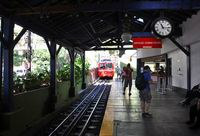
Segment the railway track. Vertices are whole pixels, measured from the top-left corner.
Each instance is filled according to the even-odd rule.
[[[108,86],[108,81],[99,81],[92,89],[91,91],[83,96],[82,95],[82,100],[77,101],[73,104],[71,105],[67,111],[61,112],[57,118],[52,121],[45,129],[40,131],[40,133],[36,136],[89,136],[94,136],[99,135],[100,130],[101,126],[101,122],[102,122],[110,90],[111,86],[109,84]]]

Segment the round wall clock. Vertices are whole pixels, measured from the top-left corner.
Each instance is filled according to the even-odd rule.
[[[159,18],[157,19],[153,22],[151,28],[152,26],[152,30],[155,35],[161,38],[165,38],[170,36],[172,34],[173,30],[173,25],[171,21],[169,19],[165,18]]]

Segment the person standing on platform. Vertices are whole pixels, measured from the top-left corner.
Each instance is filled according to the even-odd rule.
[[[126,67],[124,66],[121,74],[122,82],[123,85],[124,83],[124,81],[126,76],[126,72],[124,71],[126,71]]]
[[[158,89],[162,88],[163,88],[163,87],[165,83],[164,84],[164,79],[166,79],[166,74],[165,74],[163,66],[160,66],[160,69],[158,73],[159,78],[160,82],[160,86],[159,84],[160,88]]]
[[[149,113],[149,111],[152,95],[151,97],[150,83],[152,82],[151,75],[151,71],[149,66],[148,65],[144,67],[144,73],[143,71],[144,80],[146,81],[145,84],[146,84],[144,89],[139,91],[139,95],[141,103],[142,117],[152,117],[152,114]]]
[[[125,96],[125,91],[127,86],[129,86],[129,97],[131,95],[132,81],[132,76],[133,70],[130,66],[130,63],[128,63],[126,68],[125,71],[126,75],[125,76],[124,89],[123,95],[124,94]]]
[[[121,74],[121,70],[118,66],[116,67],[117,79],[119,79]]]

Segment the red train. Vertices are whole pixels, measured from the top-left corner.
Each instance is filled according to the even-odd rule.
[[[103,60],[99,63],[98,64],[98,69],[97,74],[98,72],[98,77],[103,78],[108,78],[113,79],[114,75],[114,64],[110,61],[112,60],[105,59],[107,60]]]

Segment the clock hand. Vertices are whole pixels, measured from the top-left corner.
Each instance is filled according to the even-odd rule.
[[[164,30],[164,27],[161,22],[161,26]]]
[[[169,26],[167,27],[163,27],[166,28],[172,28]]]

